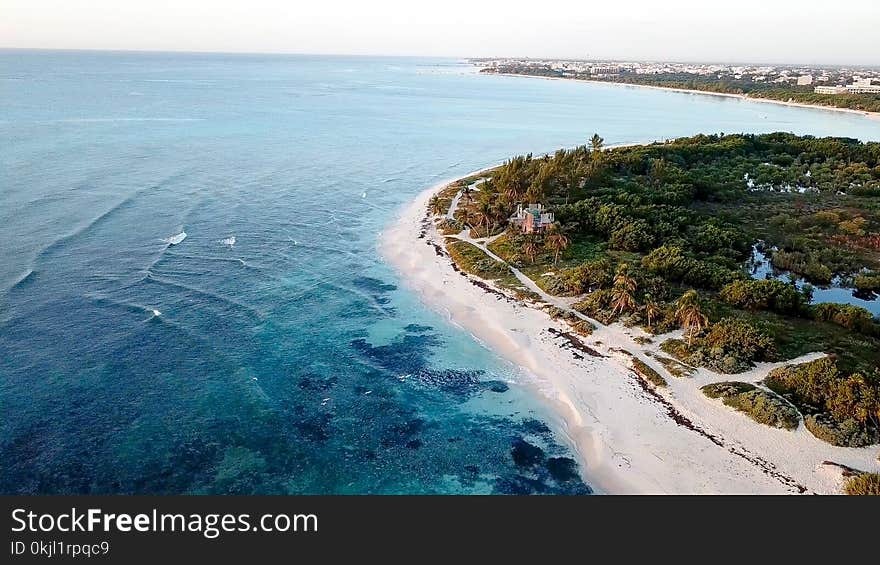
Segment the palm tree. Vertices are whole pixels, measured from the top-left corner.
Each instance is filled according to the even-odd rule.
[[[461,189],[462,194],[462,198],[466,200],[469,205],[471,201],[471,196],[472,190],[470,185],[466,185]]]
[[[602,149],[604,143],[604,139],[597,134],[599,133],[594,133],[590,141],[591,145],[593,151],[598,151]]]
[[[653,323],[662,313],[662,312],[658,304],[654,301],[652,296],[649,292],[644,295],[644,312],[646,317],[648,329],[653,327]]]
[[[546,246],[554,251],[554,266],[558,264],[558,258],[561,252],[565,250],[569,246],[570,242],[569,238],[563,233],[559,223],[554,223],[550,228],[550,232],[545,241]]]
[[[620,264],[615,275],[611,294],[612,314],[622,314],[635,310],[636,306],[634,295],[637,288],[637,281],[629,273],[627,264]]]
[[[446,213],[445,207],[440,197],[436,195],[431,197],[429,204],[431,210],[433,214],[438,215],[442,215]]]
[[[534,263],[538,250],[536,239],[534,236],[530,235],[527,238],[524,244],[523,249],[524,252],[529,259],[531,263]]]
[[[649,177],[653,185],[658,186],[663,183],[667,175],[668,168],[665,159],[661,158],[657,159],[652,159],[649,171]]]
[[[699,300],[699,296],[695,290],[689,290],[677,300],[675,316],[676,318],[688,334],[688,347],[692,345],[694,335],[703,329],[708,325],[708,318],[702,313]]]
[[[493,210],[489,201],[485,199],[480,199],[476,209],[476,213],[479,225],[485,225],[485,233],[488,238],[489,232],[490,234],[489,226],[491,219],[492,221]]]

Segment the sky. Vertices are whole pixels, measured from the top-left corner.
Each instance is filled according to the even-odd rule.
[[[373,0],[351,1],[329,0],[0,0],[0,47],[39,48],[437,56],[470,57],[492,56],[693,61],[880,65],[880,0],[727,0],[723,2],[683,0],[606,0],[600,3],[587,0]]]

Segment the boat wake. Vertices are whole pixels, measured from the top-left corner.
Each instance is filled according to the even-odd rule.
[[[177,245],[184,241],[186,239],[187,235],[185,231],[181,231],[181,232],[175,235],[162,239],[163,242],[168,244],[172,246]]]

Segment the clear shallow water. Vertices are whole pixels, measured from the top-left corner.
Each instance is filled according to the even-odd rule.
[[[527,395],[515,370],[420,304],[376,253],[377,235],[403,205],[426,186],[523,152],[543,152],[582,143],[597,131],[610,143],[645,141],[703,132],[777,131],[880,139],[880,123],[850,115],[635,88],[479,75],[457,61],[413,59],[0,51],[0,352],[0,492],[302,492],[315,493],[480,492],[585,492],[586,486],[571,478],[563,458],[571,457],[546,410]],[[543,447],[543,459],[521,441]]]

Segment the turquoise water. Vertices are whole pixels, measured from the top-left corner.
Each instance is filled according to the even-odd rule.
[[[0,377],[0,492],[103,493],[259,492],[264,493],[587,492],[589,488],[572,472],[571,455],[551,416],[527,392],[517,371],[417,301],[376,253],[377,235],[415,195],[429,185],[523,152],[543,152],[584,142],[596,131],[610,143],[645,141],[703,132],[784,131],[880,140],[880,122],[850,115],[616,86],[478,75],[459,61],[385,58],[0,51]]]

